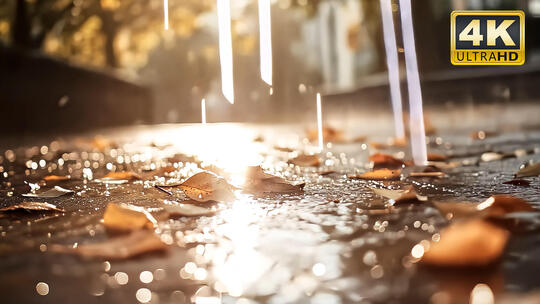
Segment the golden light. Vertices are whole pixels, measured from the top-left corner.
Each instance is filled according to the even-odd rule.
[[[322,151],[323,149],[323,136],[322,117],[322,112],[321,97],[320,93],[317,93],[317,114],[318,134],[318,141],[319,151]]]
[[[386,58],[392,105],[394,116],[394,120],[395,136],[398,138],[405,138],[405,134],[403,121],[402,104],[399,74],[399,64],[397,47],[395,33],[391,0],[380,0],[381,13],[383,29],[383,35],[386,53]]]
[[[420,85],[417,60],[414,35],[411,6],[410,0],[400,0],[400,5],[402,25],[403,40],[405,53],[407,80],[409,96],[410,122],[410,130],[412,153],[415,165],[426,165],[427,161],[427,150],[426,146],[421,87]]]
[[[219,35],[219,50],[221,70],[222,93],[227,100],[232,104],[234,104],[234,91],[233,68],[232,38],[231,31],[231,25],[230,4],[229,0],[217,0],[218,29]]]
[[[201,101],[201,120],[202,124],[206,124],[206,103],[204,97]]]
[[[167,30],[169,29],[169,22],[168,5],[168,0],[163,0],[164,18],[164,29]]]
[[[271,28],[271,5],[270,0],[258,0],[259,18],[259,26],[260,54],[260,67],[261,77],[268,85],[272,86],[272,51]]]
[[[473,304],[493,304],[495,303],[495,299],[493,293],[491,289],[488,285],[484,284],[477,284],[473,289],[471,292],[470,299],[470,303]]]

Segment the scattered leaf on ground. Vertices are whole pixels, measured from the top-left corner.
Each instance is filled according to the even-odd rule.
[[[428,161],[427,165],[430,166],[437,168],[440,170],[446,170],[453,169],[459,166],[461,164],[458,162],[440,162]]]
[[[530,186],[530,182],[528,180],[520,179],[514,179],[509,181],[503,182],[503,184],[507,184],[517,186],[528,187]]]
[[[479,211],[476,207],[481,203],[473,202],[432,202],[435,206],[444,217],[449,220],[453,219],[477,216],[479,215]]]
[[[288,162],[299,166],[308,167],[312,166],[315,167],[320,166],[321,162],[320,156],[316,155],[309,155],[303,154],[289,160]]]
[[[327,126],[323,126],[323,138],[325,142],[332,142],[336,143],[343,142],[345,141],[343,131],[332,127]],[[313,142],[318,140],[318,130],[316,129],[312,129],[307,131],[307,133],[306,137],[307,137],[309,141]]]
[[[412,186],[402,189],[392,190],[394,189],[371,188],[372,191],[378,195],[382,196],[394,201],[394,205],[408,203],[427,201],[427,196],[420,196]]]
[[[446,161],[447,159],[446,155],[434,153],[429,153],[427,156],[428,161]]]
[[[349,178],[357,179],[374,180],[396,180],[400,179],[401,175],[401,170],[379,169],[380,170],[375,170],[366,172],[358,175],[353,176],[349,176]]]
[[[503,195],[495,195],[480,203],[474,202],[434,202],[435,207],[448,219],[453,219],[467,217],[482,217],[487,218],[500,217],[510,213],[519,212],[532,212],[537,211],[527,202],[520,198],[509,195],[501,194]]]
[[[408,175],[411,177],[415,177],[424,178],[422,177],[429,178],[440,178],[447,177],[447,176],[444,172],[438,171],[434,172],[412,172]]]
[[[106,228],[115,231],[123,232],[141,229],[151,229],[156,228],[157,222],[153,216],[144,209],[144,208],[127,204],[109,203],[106,208],[103,218],[103,223]]]
[[[74,193],[74,191],[57,186],[53,187],[55,188],[39,193],[31,193],[21,194],[25,197],[42,198],[55,198],[59,197],[63,195]]]
[[[325,176],[337,173],[337,171],[333,170],[326,170],[322,171],[319,171],[318,174],[322,176]]]
[[[540,162],[537,162],[537,163],[530,165],[524,167],[518,170],[518,172],[514,175],[517,177],[527,177],[536,176],[540,175]]]
[[[232,187],[228,184],[226,180],[210,172],[204,171],[194,175],[181,184],[180,187],[185,194],[191,199],[202,202],[210,201],[225,202],[234,200],[235,197],[232,191]]]
[[[138,180],[142,178],[136,173],[129,171],[120,171],[118,172],[110,172],[104,176],[103,180],[107,179],[112,180]]]
[[[390,167],[394,168],[396,167],[400,167],[404,165],[410,165],[410,163],[397,158],[389,154],[379,153],[375,153],[369,157],[369,161],[373,163],[374,167]]]
[[[528,202],[523,199],[511,195],[503,194],[494,195],[478,205],[477,208],[480,211],[485,211],[489,217],[493,217],[502,216],[509,213],[518,212],[531,212],[536,211]]]
[[[57,212],[65,212],[64,209],[58,207],[52,204],[44,202],[23,202],[18,204],[3,208],[0,209],[0,212],[15,211],[33,211],[48,212],[52,211]]]
[[[286,147],[278,146],[274,146],[274,149],[282,152],[286,152],[291,153],[289,152],[294,152],[294,149]]]
[[[429,247],[423,255],[420,261],[426,264],[437,266],[456,266],[460,267],[477,266],[486,266],[496,261],[501,255],[506,245],[508,238],[508,232],[481,219],[475,219],[463,221],[455,222],[441,231],[439,242],[431,242]]]
[[[152,232],[147,230],[137,230],[127,235],[116,237],[97,243],[77,245],[76,247],[63,245],[54,244],[49,247],[51,252],[75,254],[88,259],[103,259],[112,260],[127,259],[151,252],[161,252],[166,251],[168,247],[161,239],[161,238]]]
[[[506,155],[500,153],[494,152],[485,152],[480,157],[483,162],[490,162],[500,160],[506,157]]]
[[[53,175],[50,175],[46,176],[42,179],[48,182],[56,182],[69,180],[72,177],[68,176],[61,176]]]
[[[165,211],[169,214],[170,217],[174,217],[185,216],[189,217],[208,216],[215,214],[218,211],[215,209],[202,207],[194,204],[201,202],[195,201],[185,201],[181,203],[168,204],[164,206]]]
[[[266,173],[264,171],[260,166],[250,166],[246,171],[245,182],[243,188],[246,192],[255,193],[289,193],[302,192],[305,185],[305,183],[297,184],[292,184],[283,178]]]

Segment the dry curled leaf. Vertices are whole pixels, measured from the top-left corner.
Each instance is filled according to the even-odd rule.
[[[537,162],[537,163],[523,167],[524,168],[519,169],[515,175],[515,176],[519,178],[523,177],[527,177],[536,176],[540,175],[540,162]]]
[[[104,176],[103,180],[107,179],[112,180],[138,180],[142,178],[136,173],[129,171],[120,171],[118,172],[110,172]]]
[[[521,198],[509,195],[503,194],[494,195],[478,205],[477,208],[480,211],[484,211],[488,216],[493,217],[502,216],[509,213],[520,212],[531,212],[536,211],[528,202]]]
[[[486,152],[482,154],[480,158],[482,162],[490,162],[500,160],[506,157],[506,155],[501,153],[493,152]]]
[[[369,157],[369,161],[373,163],[374,167],[393,167],[391,168],[400,167],[406,165],[410,165],[410,163],[404,161],[393,156],[389,154],[379,153],[375,153]]]
[[[372,191],[378,195],[382,196],[394,201],[394,205],[407,203],[411,203],[427,201],[428,197],[419,195],[413,187],[409,185],[409,187],[402,189],[392,190],[394,189],[371,188]]]
[[[168,204],[164,206],[165,211],[169,214],[170,217],[174,217],[185,216],[189,217],[208,216],[213,215],[218,211],[213,208],[207,208],[200,206],[195,205],[195,203],[200,203],[196,201],[185,201],[181,203],[174,203]]]
[[[428,161],[446,161],[447,159],[446,155],[434,153],[430,153],[426,155],[428,156],[427,157]]]
[[[344,142],[344,133],[342,130],[336,129],[332,127],[327,126],[323,126],[323,132],[322,130],[324,141],[327,142],[332,142],[337,143]],[[307,137],[309,141],[313,142],[318,140],[318,130],[316,129],[312,129],[307,131],[307,133],[306,137]]]
[[[294,149],[287,147],[278,146],[274,146],[274,149],[278,151],[290,153],[290,152],[294,152]]]
[[[51,252],[75,254],[84,258],[91,259],[105,259],[110,260],[127,259],[151,252],[162,252],[167,250],[167,245],[162,241],[160,237],[150,231],[144,230],[138,230],[126,235],[113,238],[97,243],[77,245],[76,247],[63,245],[54,244],[49,247]]]
[[[194,200],[202,202],[211,201],[224,202],[234,200],[235,197],[232,191],[232,187],[228,184],[226,180],[210,172],[204,171],[194,175],[181,184],[179,186],[188,197]]]
[[[103,223],[106,228],[115,231],[123,232],[141,229],[152,229],[156,227],[157,223],[156,219],[142,207],[135,206],[127,204],[109,203],[106,208],[103,218]]]
[[[288,162],[298,166],[309,167],[311,166],[314,167],[320,166],[321,162],[321,158],[317,155],[307,155],[303,154],[289,160]]]
[[[496,261],[501,255],[506,245],[508,238],[508,232],[481,219],[474,219],[454,223],[442,230],[440,234],[440,240],[437,242],[431,242],[428,249],[421,258],[421,262],[430,265],[447,267],[450,266],[464,267],[473,266],[486,266]]]
[[[513,185],[515,186],[528,187],[530,186],[530,182],[528,180],[518,179],[514,179],[509,181],[503,182],[503,184]]]
[[[22,203],[3,208],[0,209],[0,212],[17,211],[29,211],[50,212],[65,212],[64,209],[58,207],[52,204],[44,202],[22,202]]]
[[[477,207],[480,203],[472,202],[432,202],[435,206],[444,217],[449,220],[458,218],[462,218],[475,216],[479,215],[479,211],[478,211]]]
[[[353,176],[349,176],[349,178],[357,179],[372,180],[396,180],[400,179],[401,174],[401,170],[379,169],[380,170],[375,170],[366,172],[358,175]]]
[[[297,184],[292,184],[283,178],[266,173],[264,171],[260,166],[250,166],[246,171],[245,184],[244,182],[243,189],[246,191],[252,193],[291,193],[302,192],[305,185],[305,183]]]
[[[480,217],[489,218],[500,217],[510,213],[519,212],[532,212],[537,211],[527,202],[520,198],[509,195],[501,194],[503,195],[494,195],[483,202],[479,203],[475,202],[434,202],[435,207],[448,219],[452,219],[468,217]]]
[[[435,172],[412,172],[408,175],[411,177],[426,178],[440,178],[447,177],[447,175],[443,172],[437,171]]]
[[[68,176],[62,176],[52,175],[48,175],[43,178],[44,181],[51,182],[67,181],[68,180],[72,177]]]
[[[442,162],[428,161],[427,164],[429,166],[434,167],[440,170],[446,170],[453,169],[459,166],[461,164],[458,162]]]
[[[50,189],[46,191],[38,193],[31,193],[21,194],[25,197],[42,198],[55,198],[59,197],[63,195],[74,193],[74,191],[57,186],[56,186],[52,189]]]

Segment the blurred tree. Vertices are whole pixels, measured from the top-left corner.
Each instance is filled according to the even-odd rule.
[[[147,60],[148,52],[156,46],[164,35],[190,36],[197,27],[197,18],[201,13],[213,9],[214,0],[169,0],[170,33],[163,33],[163,0],[0,0],[0,39],[13,46],[23,49],[42,49],[51,54],[94,66],[123,67],[139,67]]]

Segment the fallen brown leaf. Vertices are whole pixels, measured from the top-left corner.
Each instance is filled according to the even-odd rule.
[[[162,252],[167,250],[168,246],[157,235],[150,231],[144,230],[137,230],[129,234],[109,239],[102,242],[89,244],[83,244],[76,247],[56,244],[49,246],[50,251],[60,253],[75,254],[88,259],[103,259],[112,260],[127,259],[151,252]]]
[[[0,212],[17,211],[27,211],[54,212],[65,212],[65,210],[54,205],[49,203],[43,202],[33,202],[29,201],[31,202],[23,202],[18,204],[3,208],[0,209]]]
[[[489,218],[500,217],[510,213],[519,212],[535,212],[536,210],[526,201],[520,198],[509,195],[501,194],[503,195],[494,195],[483,202],[479,203],[475,202],[434,202],[435,207],[448,219],[453,219],[467,217],[480,217]]]
[[[291,163],[295,165],[307,167],[311,166],[315,167],[320,166],[321,162],[320,156],[316,155],[307,155],[303,154],[289,160],[288,162]]]
[[[485,266],[495,262],[501,255],[506,245],[508,238],[508,232],[481,219],[474,219],[454,223],[442,230],[440,234],[440,240],[437,242],[431,242],[429,248],[421,258],[421,263],[437,266],[449,267]]]
[[[428,161],[446,161],[447,159],[446,155],[434,153],[429,153],[427,156]]]
[[[286,147],[278,146],[274,146],[274,149],[278,151],[290,153],[290,152],[294,152],[294,149]]]
[[[61,176],[53,175],[50,175],[46,176],[42,179],[48,182],[52,182],[65,181],[70,179],[72,177],[68,176]]]
[[[56,186],[52,189],[50,189],[46,191],[38,193],[29,193],[23,194],[21,195],[25,197],[42,198],[55,198],[59,197],[63,195],[70,194],[74,193],[74,191],[57,186]]]
[[[391,168],[400,167],[406,165],[410,165],[410,163],[397,158],[389,154],[379,153],[375,153],[369,157],[369,161],[373,163],[374,167],[393,167]]]
[[[374,180],[396,180],[400,179],[401,174],[401,170],[400,170],[378,169],[380,170],[376,170],[367,172],[357,175],[353,176],[349,176],[349,178],[357,179]]]
[[[438,171],[434,172],[412,172],[408,175],[411,177],[415,177],[424,178],[422,177],[429,178],[440,178],[447,177],[447,175],[443,172]]]
[[[507,184],[517,186],[528,187],[530,186],[530,182],[528,180],[518,179],[514,179],[509,181],[503,182],[503,184]]]
[[[486,152],[482,154],[480,158],[483,162],[490,162],[500,160],[507,157],[507,155],[495,152]]]
[[[477,208],[479,211],[483,211],[487,212],[488,216],[493,217],[502,216],[509,213],[518,212],[530,212],[537,211],[528,202],[521,198],[509,195],[503,194],[494,195],[478,205]]]
[[[458,162],[442,162],[428,161],[427,165],[430,166],[437,168],[440,170],[446,170],[453,169],[459,166],[461,164]]]
[[[519,178],[523,177],[527,177],[536,176],[540,175],[540,162],[537,162],[537,163],[523,167],[524,168],[519,169],[515,176]]]
[[[135,206],[127,204],[109,203],[106,208],[103,218],[103,223],[106,228],[114,231],[123,232],[141,229],[153,229],[156,227],[157,223],[156,219],[142,207]]]
[[[302,192],[305,185],[305,183],[297,184],[292,184],[283,178],[266,173],[264,171],[260,166],[250,166],[246,171],[245,184],[244,182],[243,188],[246,192],[255,193],[289,193]]]
[[[473,202],[432,202],[435,206],[444,217],[449,220],[453,219],[471,217],[479,215],[479,211],[476,207],[481,203]]]
[[[235,199],[234,193],[232,191],[232,187],[228,184],[226,180],[210,172],[204,171],[194,175],[181,184],[179,186],[188,197],[194,200],[202,202],[211,201],[223,202],[226,201],[231,201]]]
[[[323,137],[325,142],[333,142],[335,143],[344,142],[344,132],[341,130],[331,127],[327,126],[323,126]],[[313,142],[318,140],[318,130],[316,129],[312,129],[307,131],[307,133],[306,137],[307,137],[309,141]]]
[[[422,202],[427,201],[428,197],[419,195],[413,187],[409,185],[409,187],[402,189],[392,190],[394,189],[371,188],[372,191],[378,195],[382,196],[394,201],[394,205],[409,203]]]
[[[109,172],[109,173],[105,175],[103,179],[118,180],[137,180],[141,179],[141,176],[136,173],[129,171],[120,171],[118,172]]]

